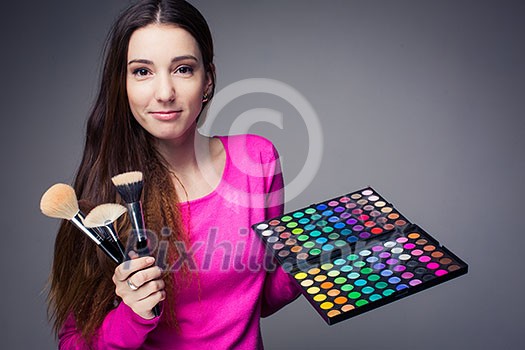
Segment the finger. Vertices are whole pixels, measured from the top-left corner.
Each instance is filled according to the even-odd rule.
[[[134,310],[139,311],[139,313],[143,315],[143,317],[147,318],[151,318],[155,317],[152,311],[154,307],[166,298],[166,293],[163,289],[162,291],[158,291],[141,300],[136,302],[134,306]]]
[[[136,272],[147,268],[152,265],[156,260],[152,257],[142,257],[131,260],[127,261],[117,266],[115,270],[114,277],[119,281],[125,281],[131,275]]]
[[[136,298],[138,301],[143,300],[149,298],[156,293],[162,291],[164,291],[165,286],[165,282],[163,280],[159,279],[157,280],[149,281],[142,286],[140,292],[140,296]]]
[[[150,281],[156,280],[160,278],[162,274],[162,270],[157,266],[152,267],[137,271],[128,278],[128,279],[133,285],[139,288],[143,285]]]
[[[135,305],[137,302],[145,300],[149,298],[153,295],[159,292],[164,291],[165,286],[165,282],[160,279],[158,280],[150,281],[146,283],[137,290],[132,290],[127,286],[125,286],[121,289],[117,288],[117,292],[121,291],[122,299],[129,305]]]
[[[126,268],[129,268],[130,266],[130,261],[136,259],[140,257],[140,255],[134,251],[132,250],[128,252],[129,260],[125,260],[124,263]]]

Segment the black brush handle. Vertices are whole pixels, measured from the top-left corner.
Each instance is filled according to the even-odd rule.
[[[123,245],[118,236],[117,232],[115,228],[114,223],[109,224],[98,228],[101,229],[104,233],[105,231],[105,237],[107,237],[118,252],[118,256],[122,258],[121,262],[125,261],[126,260],[126,256],[125,249]]]
[[[119,254],[115,252],[114,248],[111,247],[111,244],[105,243],[103,239],[99,235],[96,230],[87,228],[84,225],[82,221],[83,219],[80,212],[70,220],[76,227],[93,241],[107,256],[111,258],[114,262],[119,263],[120,259],[118,258]]]
[[[128,212],[132,227],[136,235],[137,239],[137,249],[141,249],[147,247],[147,239],[143,214],[142,208],[142,204],[139,200],[138,202],[127,203]]]
[[[124,260],[118,249],[113,243],[113,242],[107,239],[104,240],[97,246],[102,249],[105,254],[112,259],[115,263],[119,264],[123,262]]]
[[[135,234],[137,238],[136,248],[137,254],[141,257],[150,255],[144,220],[141,201],[136,202],[127,203],[128,212],[132,227]],[[152,311],[155,317],[160,316],[160,305],[156,304]]]
[[[160,315],[160,306],[159,304],[155,305],[152,311],[155,317],[159,317]]]
[[[124,262],[126,259],[125,248],[120,239],[117,239],[117,244],[119,252],[122,257],[121,262]]]

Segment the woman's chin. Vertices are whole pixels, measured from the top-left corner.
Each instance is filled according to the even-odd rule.
[[[194,126],[188,128],[184,130],[183,129],[169,130],[153,130],[148,132],[160,142],[172,142],[179,143],[185,140],[190,136],[194,134],[196,127]]]

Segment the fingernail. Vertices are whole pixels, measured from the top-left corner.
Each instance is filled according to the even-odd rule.
[[[152,257],[148,257],[146,260],[147,263],[152,263],[156,260]]]

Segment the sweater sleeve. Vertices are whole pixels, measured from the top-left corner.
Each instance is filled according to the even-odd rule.
[[[300,293],[300,289],[293,279],[274,259],[274,264],[278,267],[273,271],[267,272],[264,286],[261,316],[266,317],[272,314],[297,298]],[[265,219],[269,219],[284,214],[284,184],[277,150],[272,146],[271,160],[267,162],[266,179],[267,198]]]
[[[284,210],[284,182],[278,153],[274,146],[270,144],[272,150],[264,156],[261,156],[263,163],[265,178],[266,206],[265,219],[269,219],[283,214]]]
[[[59,342],[57,347],[61,350],[115,349],[138,349],[145,341],[147,336],[158,324],[160,317],[156,317],[152,319],[144,319],[135,313],[125,303],[121,302],[117,307],[109,312],[93,339],[91,344],[87,343],[76,326],[76,323],[73,315],[69,316],[58,335]]]

